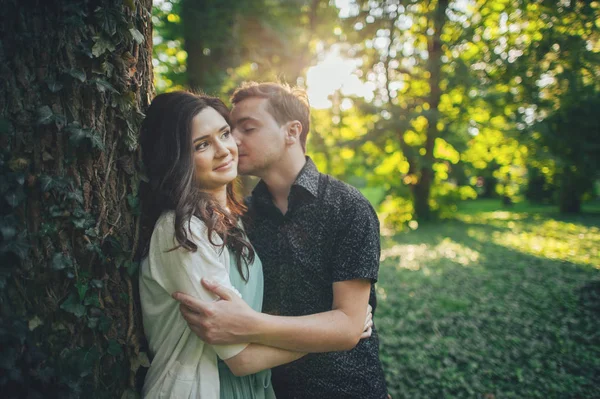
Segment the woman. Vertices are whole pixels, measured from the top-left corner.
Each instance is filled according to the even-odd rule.
[[[143,389],[143,398],[273,398],[269,368],[301,358],[304,354],[255,344],[217,346],[206,344],[191,332],[179,311],[179,305],[170,295],[176,291],[186,292],[205,300],[217,299],[199,284],[202,277],[209,278],[239,293],[253,309],[260,311],[262,306],[263,284],[261,262],[246,237],[239,219],[244,208],[234,195],[233,182],[237,175],[238,152],[228,122],[228,109],[219,99],[182,92],[160,94],[153,100],[142,126],[140,139],[143,160],[149,182],[142,191],[142,218],[140,290],[144,329],[153,358]]]

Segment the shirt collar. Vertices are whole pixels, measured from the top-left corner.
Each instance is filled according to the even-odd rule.
[[[309,193],[316,198],[318,196],[319,182],[320,174],[316,166],[310,157],[306,155],[306,162],[293,183],[292,187],[296,186],[304,189]],[[260,199],[270,199],[271,197],[266,184],[262,179],[254,189],[252,193],[253,196]]]
[[[315,197],[318,197],[319,181],[320,174],[316,166],[310,157],[306,156],[306,162],[301,170],[292,186],[298,186],[303,188],[310,193]]]

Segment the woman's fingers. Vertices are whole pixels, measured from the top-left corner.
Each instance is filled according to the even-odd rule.
[[[368,329],[363,332],[360,338],[361,339],[365,339],[371,337],[372,333],[372,329],[370,326]]]

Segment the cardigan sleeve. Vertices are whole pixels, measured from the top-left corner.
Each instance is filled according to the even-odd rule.
[[[228,256],[222,256],[219,251],[227,251],[227,248],[219,248],[212,245],[208,239],[207,228],[203,222],[196,217],[192,217],[189,224],[188,238],[197,245],[197,250],[193,252],[181,247],[174,249],[177,245],[174,233],[174,217],[170,216],[159,219],[156,225],[152,239],[156,243],[153,255],[157,257],[157,262],[152,262],[156,265],[162,265],[161,270],[154,270],[153,274],[158,277],[157,280],[169,294],[179,291],[193,296],[204,301],[216,301],[218,297],[204,288],[201,283],[201,278],[208,278],[239,294],[230,282],[229,273]],[[236,344],[234,345],[213,345],[214,350],[221,359],[227,359],[239,354],[248,344]],[[220,242],[216,236],[214,242]]]

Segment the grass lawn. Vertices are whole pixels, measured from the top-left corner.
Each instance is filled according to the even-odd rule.
[[[588,212],[580,216],[561,217],[553,207],[536,207],[520,204],[506,210],[496,201],[476,201],[461,205],[456,215],[451,219],[382,239],[382,260],[379,279],[376,324],[381,342],[381,354],[392,398],[600,398],[600,206],[583,207]]]

